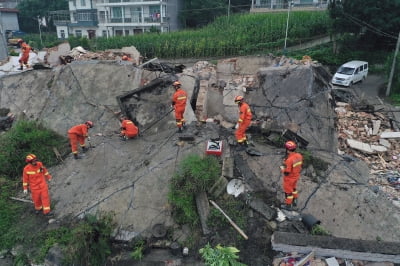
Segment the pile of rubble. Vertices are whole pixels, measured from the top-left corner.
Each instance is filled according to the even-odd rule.
[[[339,154],[347,154],[362,160],[368,164],[373,176],[370,181],[370,185],[376,185],[394,200],[400,200],[400,174],[397,170],[400,166],[400,132],[393,131],[392,121],[386,115],[381,112],[376,112],[370,113],[359,111],[354,111],[350,104],[338,102],[335,110],[337,114],[337,125],[339,148]]]
[[[138,52],[135,47],[125,47],[121,49],[110,50],[95,52],[89,51],[80,46],[76,46],[68,54],[60,56],[60,60],[62,64],[72,63],[72,61],[77,61],[100,60],[119,60],[128,61],[132,63],[137,65],[141,63],[143,59]]]

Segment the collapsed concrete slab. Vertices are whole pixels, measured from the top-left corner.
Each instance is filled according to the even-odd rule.
[[[271,241],[272,247],[275,251],[292,252],[296,252],[305,254],[314,251],[316,256],[330,257],[331,256],[346,259],[352,259],[368,261],[400,263],[400,258],[399,249],[400,243],[392,242],[370,241],[325,236],[307,235],[284,232],[274,232]]]

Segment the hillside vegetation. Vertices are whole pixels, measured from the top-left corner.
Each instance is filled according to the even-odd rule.
[[[268,52],[275,51],[283,48],[285,38],[287,18],[287,12],[281,13],[272,13],[233,15],[228,17],[219,17],[214,22],[203,28],[198,30],[187,30],[166,34],[152,33],[130,36],[120,36],[109,38],[98,38],[91,40],[83,38],[69,38],[71,46],[74,47],[79,45],[91,50],[102,50],[116,48],[121,48],[125,46],[134,46],[139,50],[141,54],[147,57],[156,56],[162,58],[179,58],[194,57],[194,58],[223,56],[242,55],[250,54],[258,52]],[[307,41],[317,36],[324,35],[328,32],[330,21],[328,13],[323,11],[292,11],[290,15],[287,44],[292,45]]]

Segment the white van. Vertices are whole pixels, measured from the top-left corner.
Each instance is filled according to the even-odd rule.
[[[368,73],[368,62],[362,61],[351,61],[346,63],[339,67],[339,68],[333,77],[331,82],[336,85],[349,86],[357,82],[362,81],[367,77]]]

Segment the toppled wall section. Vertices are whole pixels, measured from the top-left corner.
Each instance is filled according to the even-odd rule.
[[[271,240],[273,249],[277,251],[290,252],[307,253],[313,251],[317,256],[332,257],[339,257],[345,259],[362,260],[367,261],[400,263],[399,244],[392,242],[384,242],[360,240],[344,238],[337,238],[329,236],[314,236],[283,232],[275,232],[273,235]]]

